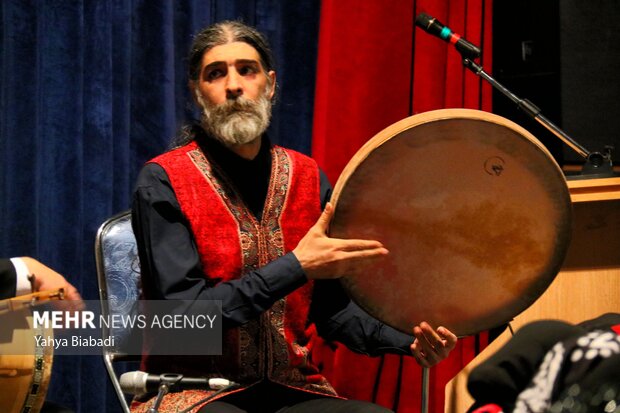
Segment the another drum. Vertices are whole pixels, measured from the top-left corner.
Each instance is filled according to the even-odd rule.
[[[32,326],[32,317],[26,319],[28,326],[24,329],[16,329],[13,334],[13,342],[9,345],[13,347],[20,346],[23,350],[24,355],[14,355],[15,351],[11,349],[10,354],[4,354],[3,348],[6,344],[0,344],[0,404],[3,408],[3,412],[12,413],[37,413],[41,408],[45,399],[51,376],[53,360],[53,346],[37,346],[33,338],[35,334],[40,334],[44,337],[52,337],[51,332],[47,332],[42,329],[35,330]]]
[[[33,326],[32,307],[53,300],[62,300],[64,296],[64,289],[50,291],[44,291],[0,301],[0,323],[2,327],[0,331],[0,405],[2,412],[11,413],[36,413],[40,411],[44,402],[51,377],[54,346],[38,344],[34,336],[41,336],[41,342],[49,343],[53,338],[53,330]]]
[[[506,323],[533,303],[549,285],[561,267],[569,242],[571,231],[571,208],[570,197],[563,173],[544,146],[527,131],[509,120],[486,112],[463,109],[445,109],[412,116],[390,126],[368,141],[349,162],[337,182],[332,199],[335,209],[330,231],[331,237],[373,239],[381,241],[391,253],[363,275],[342,278],[342,283],[355,302],[375,317],[404,332],[411,333],[413,327],[425,320],[435,327],[443,325],[460,336],[466,336]]]

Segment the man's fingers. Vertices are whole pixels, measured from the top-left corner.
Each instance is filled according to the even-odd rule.
[[[343,257],[352,259],[365,258],[371,258],[375,257],[378,258],[386,255],[390,252],[386,248],[380,247],[375,248],[367,249],[348,251],[342,251]]]
[[[328,202],[323,212],[313,227],[299,242],[293,251],[302,268],[309,279],[324,278],[337,278],[348,275],[350,270],[358,273],[371,261],[388,254],[388,250],[379,242],[374,240],[354,239],[336,239],[327,236],[327,231],[334,213],[334,207]]]
[[[369,248],[347,251],[336,251],[334,254],[334,261],[338,261],[344,263],[346,267],[343,272],[343,275],[349,275],[357,273],[359,270],[363,270],[367,268],[367,266],[389,254],[388,250],[382,247],[378,247],[374,248]]]
[[[368,250],[382,250],[382,252],[388,252],[379,241],[371,240],[362,240],[336,239],[332,238],[330,239],[334,244],[334,248],[340,251],[348,252],[352,252]]]
[[[451,331],[446,328],[442,326],[438,327],[437,332],[442,336],[445,341],[446,346],[445,347],[450,351],[455,348],[456,345],[458,340],[457,336],[451,332]]]
[[[417,338],[411,346],[411,350],[413,355],[417,362],[420,366],[428,368],[432,366],[432,365],[428,359],[427,361],[427,354],[422,351],[422,347],[420,344],[419,340]]]
[[[420,352],[424,354],[425,358],[432,357],[432,355],[436,353],[437,349],[435,348],[436,342],[430,342],[427,335],[433,336],[430,334],[421,327],[426,323],[421,323],[421,325],[414,327],[414,334],[417,343],[420,348]]]
[[[416,338],[411,347],[412,352],[417,361],[424,367],[428,367],[433,365],[448,357],[449,353],[456,346],[457,338],[451,331],[444,327],[440,327],[436,330],[431,327],[428,323],[423,322],[418,326],[414,326],[413,333]]]
[[[68,300],[82,301],[82,297],[81,296],[76,288],[69,284],[69,286],[65,287],[65,291],[66,295],[65,298]]]
[[[319,230],[324,234],[326,233],[329,227],[330,222],[333,216],[333,208],[332,203],[328,202],[325,207],[323,211],[316,224]]]
[[[86,308],[85,304],[81,296],[77,290],[74,288],[68,290],[68,293],[66,293],[64,302],[67,309],[73,311],[80,311]]]

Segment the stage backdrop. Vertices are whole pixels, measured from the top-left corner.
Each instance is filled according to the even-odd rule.
[[[444,107],[490,108],[487,92],[481,95],[479,81],[462,70],[457,56],[444,43],[412,28],[415,14],[424,10],[485,47],[484,66],[490,69],[490,0],[417,1],[413,0],[334,0],[330,1],[228,0],[8,0],[0,2],[0,249],[0,256],[32,255],[66,275],[88,300],[98,298],[93,246],[96,230],[105,219],[129,207],[134,180],[144,161],[164,151],[179,126],[194,114],[186,91],[185,58],[193,34],[203,26],[219,20],[240,18],[267,34],[276,54],[280,95],[270,133],[275,142],[309,154],[314,136],[314,154],[334,183],[339,172],[357,148],[382,128],[415,112]],[[413,360],[389,357],[377,359],[355,358],[339,350],[333,365],[346,371],[331,374],[344,394],[377,401],[400,412],[416,410],[419,387]],[[81,413],[120,411],[99,357],[56,357],[48,397]],[[445,378],[475,351],[471,341],[467,341],[442,369],[433,371],[436,395]],[[320,16],[321,21],[319,69],[316,105],[314,99]],[[364,375],[347,375],[354,362],[364,370]]]
[[[450,46],[414,27],[414,19],[421,11],[431,15],[483,49],[482,65],[491,72],[491,0],[432,0],[389,1],[323,0],[321,12],[312,153],[334,184],[345,165],[357,150],[374,135],[391,124],[413,114],[440,108],[470,108],[491,111],[491,89],[473,74],[463,69],[459,53]],[[343,346],[338,346],[334,353],[325,347],[325,364],[332,382],[344,396],[375,401],[400,413],[420,411],[421,369],[412,358],[391,355],[378,358],[370,358],[352,353]],[[476,354],[485,343],[484,337],[463,339],[448,359],[430,371],[430,412],[443,412],[444,385]]]

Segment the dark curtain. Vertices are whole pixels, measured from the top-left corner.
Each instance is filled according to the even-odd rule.
[[[242,19],[267,34],[276,54],[280,95],[270,133],[274,142],[308,153],[310,149],[319,6],[319,1],[238,0],[202,1],[134,0],[51,0],[47,1],[7,0],[0,4],[0,257],[33,256],[65,275],[89,299],[98,299],[93,247],[97,228],[106,218],[129,207],[132,188],[138,171],[146,160],[164,151],[180,125],[194,115],[186,89],[185,56],[194,33],[207,24],[224,19]],[[80,412],[115,412],[119,410],[100,357],[55,357],[48,398]]]
[[[430,14],[473,43],[481,46],[483,53],[481,63],[487,71],[491,72],[491,0],[409,0],[395,1],[373,0],[323,0],[321,12],[313,136],[313,156],[334,183],[343,168],[359,148],[374,135],[393,123],[413,114],[441,108],[467,108],[491,111],[491,88],[477,77],[463,68],[459,54],[452,47],[414,27],[415,16],[422,12]],[[421,369],[412,358],[392,355],[376,358],[370,358],[353,353],[343,346],[333,347],[322,346],[323,363],[328,377],[342,396],[373,401],[401,413],[420,411]],[[430,371],[429,412],[443,412],[444,386],[486,344],[486,333],[476,337],[462,339],[449,358]],[[469,300],[465,292],[454,300]]]

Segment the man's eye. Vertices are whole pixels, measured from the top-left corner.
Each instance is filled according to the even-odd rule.
[[[207,80],[211,81],[221,77],[223,76],[223,71],[222,71],[218,69],[215,69],[208,72],[206,78],[207,76]]]
[[[239,74],[243,76],[245,76],[255,74],[257,73],[257,69],[255,67],[251,66],[241,66],[243,67],[239,68]]]

